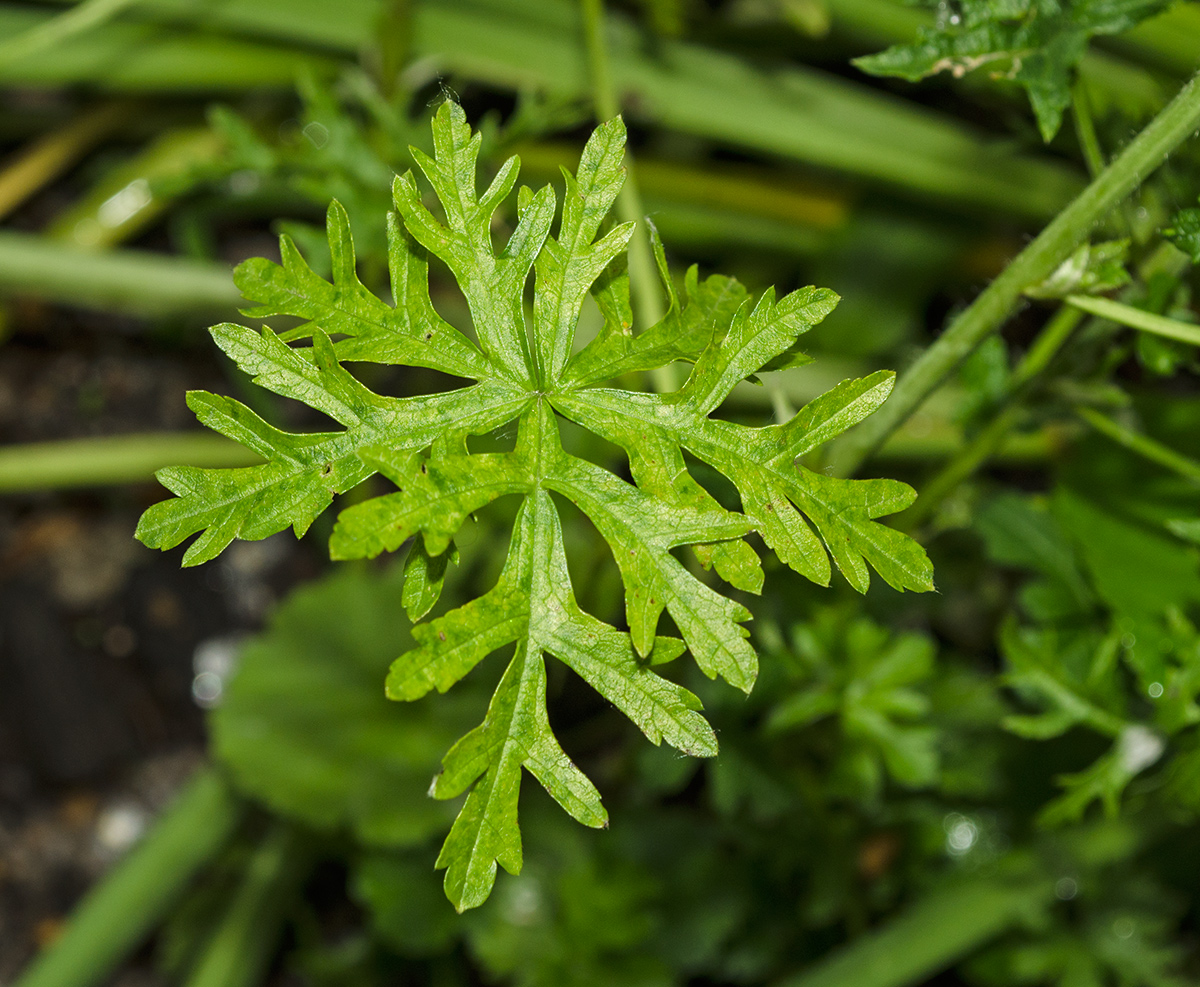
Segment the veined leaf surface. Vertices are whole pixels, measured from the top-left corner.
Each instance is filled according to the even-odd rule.
[[[561,216],[552,187],[517,191],[517,224],[500,250],[492,243],[493,216],[517,183],[518,161],[508,161],[481,195],[475,186],[478,143],[458,106],[447,102],[434,118],[434,158],[412,151],[441,206],[440,218],[427,207],[411,174],[396,178],[389,232],[393,306],[375,297],[358,281],[348,221],[336,201],[327,217],[334,280],[317,277],[285,237],[281,266],[259,259],[240,266],[236,280],[258,316],[289,315],[307,321],[284,334],[218,325],[213,338],[258,384],[328,414],[343,430],[308,435],[279,432],[238,402],[198,392],[188,399],[203,422],[261,453],[266,464],[237,470],[168,469],[159,478],[178,496],[146,511],[137,533],[146,544],[167,549],[202,531],[183,558],[186,565],[212,559],[235,538],[262,538],[290,525],[301,534],[338,494],[379,472],[398,488],[343,510],[330,540],[334,558],[368,558],[413,542],[403,603],[419,619],[436,603],[456,532],[470,514],[504,495],[522,497],[504,573],[487,593],[415,629],[417,647],[396,659],[386,682],[389,696],[407,702],[451,687],[497,648],[516,646],[482,724],[453,745],[430,792],[439,799],[470,792],[439,856],[450,898],[460,910],[485,901],[499,865],[514,873],[522,866],[516,802],[524,768],[579,822],[602,827],[608,819],[596,789],[560,748],[546,713],[546,655],[562,661],[632,720],[649,739],[697,756],[714,756],[718,745],[694,695],[658,674],[654,667],[689,650],[704,673],[749,692],[758,672],[743,605],[704,582],[671,552],[684,545],[738,589],[757,593],[763,581],[759,560],[745,536],[756,531],[787,565],[817,583],[828,584],[835,564],[860,593],[868,587],[871,566],[896,589],[931,590],[931,566],[919,545],[876,520],[911,504],[913,491],[897,481],[836,479],[804,469],[797,458],[868,416],[887,397],[893,376],[885,372],[841,384],[782,425],[754,428],[711,417],[735,385],[770,365],[797,365],[796,339],[832,311],[838,296],[812,286],[778,298],[770,290],[753,304],[737,281],[715,275],[701,282],[693,268],[662,323],[634,336],[623,257],[633,227],[604,225],[623,180],[624,127],[619,118],[599,126],[587,144],[576,175],[567,174]],[[575,503],[606,540],[624,579],[627,631],[582,612],[572,590],[555,496]],[[474,383],[441,393],[399,399],[372,393],[341,365],[350,360],[403,364],[439,370]],[[627,453],[633,482],[565,451],[558,433],[564,417],[618,445]],[[451,327],[435,311],[428,293],[428,256],[446,263],[469,304],[475,339]],[[619,376],[679,361],[694,364],[688,380],[673,394],[649,394],[612,387]],[[742,511],[727,510],[688,473],[683,450],[721,471],[738,488]],[[470,453],[466,439],[515,421],[518,435],[512,452]],[[590,290],[607,319],[602,332],[583,348],[573,345],[580,310]],[[683,641],[657,633],[662,612],[668,611]],[[523,304],[529,276],[535,277],[532,310]]]

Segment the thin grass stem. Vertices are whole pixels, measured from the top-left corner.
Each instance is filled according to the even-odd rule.
[[[1194,483],[1200,484],[1200,462],[1184,455],[1159,442],[1120,423],[1093,408],[1078,405],[1074,411],[1084,421],[1098,432],[1142,458],[1161,466]]]
[[[0,43],[0,64],[21,60],[47,51],[65,40],[100,26],[139,1],[137,0],[84,0],[67,11],[18,35]]]
[[[1082,320],[1083,313],[1064,304],[1046,325],[1029,350],[1015,368],[1006,393],[999,405],[995,415],[922,489],[914,505],[897,518],[895,526],[903,530],[910,531],[927,519],[958,486],[985,465],[1003,445],[1010,432],[1020,424],[1026,414],[1020,402],[1036,378],[1042,374]]]
[[[186,983],[186,987],[249,987],[260,982],[279,940],[288,910],[312,863],[310,840],[290,825],[277,822],[250,859],[241,883]]]
[[[19,153],[0,170],[0,218],[4,217],[61,174],[130,115],[131,107],[123,102],[110,102],[101,105],[44,136]]]
[[[620,221],[637,223],[629,248],[630,287],[633,300],[635,328],[644,329],[660,321],[665,312],[662,296],[658,286],[658,275],[651,248],[632,154],[627,148],[625,162],[626,173],[625,181],[617,201],[617,214]],[[585,40],[589,63],[593,99],[598,121],[602,122],[617,116],[620,111],[610,67],[605,36],[605,16],[603,0],[582,0]],[[670,368],[660,368],[651,372],[650,379],[655,390],[661,392],[674,390],[677,384]]]
[[[1200,345],[1200,325],[1180,321],[1152,313],[1106,298],[1072,295],[1064,299],[1068,304],[1091,314],[1143,332],[1194,345]]]

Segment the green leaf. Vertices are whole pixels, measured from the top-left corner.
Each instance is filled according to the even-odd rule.
[[[469,724],[479,697],[467,692],[437,708],[413,707],[400,717],[379,688],[379,678],[397,651],[412,644],[404,624],[395,620],[402,594],[400,567],[393,566],[382,575],[351,566],[296,591],[274,614],[266,631],[241,647],[237,667],[210,722],[215,750],[238,788],[277,811],[316,828],[347,828],[368,845],[419,846],[451,820],[450,808],[425,797],[424,787],[444,747]]]
[[[1193,264],[1200,263],[1200,208],[1189,208],[1177,212],[1173,218],[1171,227],[1163,230],[1164,235],[1190,258]]]
[[[999,645],[1008,667],[1004,680],[1024,697],[1042,707],[1038,714],[1010,716],[1003,722],[1006,727],[1021,736],[1042,739],[1058,736],[1077,724],[1085,724],[1106,735],[1115,736],[1125,727],[1123,703],[1114,681],[1119,635],[1063,634],[1051,629],[1020,627],[1010,620],[1001,629]]]
[[[1041,620],[1091,613],[1095,604],[1095,595],[1088,583],[1078,551],[1049,509],[1033,499],[1006,492],[986,501],[976,513],[975,527],[986,543],[990,557],[1001,564],[1036,570],[1043,578],[1027,585],[1021,595],[1025,611]]]
[[[919,722],[930,713],[930,701],[923,687],[934,671],[933,641],[918,634],[891,635],[887,630],[863,618],[848,620],[845,611],[826,609],[817,612],[811,620],[792,629],[797,656],[809,671],[799,688],[783,697],[766,719],[767,730],[775,734],[802,728],[827,716],[837,716],[845,739],[843,764],[857,757],[868,758],[877,777],[880,760],[897,783],[910,787],[925,787],[937,781],[939,766],[936,730]]]
[[[1049,142],[1059,130],[1064,110],[1070,105],[1073,75],[1092,37],[1120,33],[1167,8],[1170,0],[1013,0],[999,3],[994,0],[964,0],[948,15],[943,4],[937,26],[920,28],[915,42],[894,46],[878,54],[854,59],[854,64],[868,74],[899,77],[913,82],[948,70],[957,78],[982,66],[1013,80],[1025,89],[1044,140]]]
[[[1138,524],[1108,511],[1071,489],[1064,487],[1055,492],[1054,512],[1064,527],[1075,537],[1100,598],[1117,612],[1134,616],[1161,614],[1168,606],[1189,607],[1200,601],[1200,565],[1194,551],[1163,535],[1157,525]]]
[[[1121,795],[1132,779],[1159,760],[1164,750],[1163,740],[1156,733],[1141,725],[1132,724],[1123,728],[1117,738],[1112,750],[1099,758],[1085,770],[1059,779],[1066,791],[1047,805],[1039,816],[1039,821],[1046,825],[1058,825],[1079,820],[1089,805],[1099,799],[1108,815],[1115,816],[1118,812]]]
[[[1062,298],[1074,294],[1099,294],[1110,291],[1129,283],[1132,277],[1126,269],[1130,242],[1127,238],[1095,244],[1084,243],[1046,279],[1038,285],[1026,290],[1026,294],[1038,298]]]
[[[395,179],[389,235],[393,307],[373,296],[358,280],[346,214],[334,203],[327,218],[333,281],[318,278],[285,239],[280,266],[257,260],[238,268],[238,283],[257,306],[249,314],[298,316],[304,323],[282,335],[232,326],[214,328],[215,339],[258,384],[324,412],[343,429],[309,436],[279,432],[237,403],[206,394],[192,399],[202,420],[255,449],[267,464],[243,470],[167,470],[160,476],[180,496],[149,509],[138,530],[145,543],[166,549],[201,531],[184,562],[211,559],[235,537],[263,537],[288,525],[303,532],[332,499],[378,471],[399,489],[344,509],[329,541],[335,559],[366,558],[413,543],[405,569],[404,607],[415,620],[430,612],[439,594],[456,533],[467,518],[503,496],[520,498],[507,561],[494,588],[414,630],[416,646],[396,659],[387,678],[387,695],[408,702],[452,687],[496,649],[515,647],[483,723],[452,747],[432,788],[435,799],[469,793],[439,857],[452,903],[469,909],[488,897],[498,864],[515,874],[523,861],[516,805],[523,770],[533,774],[568,813],[591,827],[606,824],[598,792],[558,746],[546,712],[546,655],[559,659],[626,715],[651,740],[696,756],[713,756],[718,746],[696,697],[653,670],[688,649],[703,672],[750,692],[759,666],[743,624],[751,615],[741,603],[710,585],[673,554],[684,545],[737,589],[758,593],[764,579],[757,552],[744,538],[754,531],[796,572],[827,585],[835,564],[858,591],[867,591],[871,566],[895,589],[931,590],[931,566],[920,545],[876,519],[909,506],[915,494],[899,481],[837,479],[807,470],[797,459],[872,414],[891,390],[887,371],[840,385],[782,425],[756,428],[712,417],[733,388],[767,366],[801,363],[797,339],[832,311],[838,296],[816,286],[753,301],[734,279],[688,272],[682,299],[668,284],[670,309],[660,324],[632,336],[625,250],[632,226],[604,226],[623,179],[624,126],[619,118],[597,127],[566,187],[558,225],[554,190],[517,190],[517,221],[503,247],[492,244],[495,212],[517,183],[518,161],[507,161],[482,194],[475,185],[478,145],[459,106],[447,102],[433,120],[434,156],[410,151],[441,204],[438,216],[427,206],[411,173]],[[556,499],[570,501],[588,518],[610,548],[624,582],[627,632],[584,613],[575,600]],[[397,363],[439,370],[473,383],[437,393],[400,399],[373,394],[342,367],[345,360]],[[434,311],[427,288],[430,256],[446,263],[469,304],[474,340],[450,327]],[[566,451],[559,435],[562,417],[614,443],[627,453],[632,480]],[[687,382],[673,394],[652,395],[604,386],[630,371],[654,369],[677,361],[695,364]],[[741,513],[723,506],[687,471],[684,450],[731,479],[741,496]],[[589,291],[606,319],[602,333],[573,355],[575,328]],[[515,447],[509,452],[472,453],[467,439],[516,421]],[[662,613],[668,613],[683,640],[658,634]],[[529,276],[535,281],[531,309],[525,304]],[[665,281],[665,254],[655,245]]]

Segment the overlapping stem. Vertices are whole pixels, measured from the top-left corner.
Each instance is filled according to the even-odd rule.
[[[1200,125],[1200,75],[1195,76],[1179,93],[1095,180],[1041,232],[915,362],[899,379],[890,400],[866,423],[840,443],[832,458],[836,469],[843,475],[852,475],[984,339],[1001,328],[1028,289],[1048,277],[1090,233],[1095,224],[1130,193],[1182,142]]]

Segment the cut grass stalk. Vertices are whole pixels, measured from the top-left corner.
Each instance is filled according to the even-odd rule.
[[[132,108],[123,102],[109,102],[81,115],[64,126],[46,135],[18,154],[0,170],[0,219],[5,216],[61,174],[98,142],[129,117]]]
[[[202,175],[205,167],[213,164],[226,147],[222,136],[208,127],[174,128],[160,135],[129,160],[111,169],[76,202],[56,218],[47,231],[50,236],[85,249],[103,250],[130,239],[155,221],[174,199],[188,191],[189,177]],[[169,185],[170,192],[164,193],[163,185]]]
[[[924,199],[991,210],[1041,221],[1055,214],[1081,186],[1075,171],[1045,157],[1021,156],[956,120],[826,73],[796,66],[758,69],[720,51],[678,41],[663,41],[648,55],[638,30],[621,17],[608,23],[608,62],[614,86],[630,116],[764,155],[779,156],[894,186]],[[237,4],[195,6],[182,0],[144,0],[128,23],[112,23],[56,47],[54,60],[27,59],[0,74],[0,81],[46,84],[90,84],[113,88],[244,88],[256,72],[264,85],[274,75],[277,56],[291,54],[290,80],[306,62],[319,68],[333,63],[317,52],[266,45],[254,39],[271,38],[352,54],[373,40],[378,5],[371,3],[281,5],[271,0],[242,0]],[[479,6],[455,0],[440,0],[414,9],[413,57],[433,60],[441,71],[506,89],[536,89],[562,96],[584,98],[592,94],[587,61],[580,57],[581,17],[575,5],[529,3]],[[186,34],[163,22],[190,18],[210,31]],[[26,24],[30,16],[0,9],[0,37],[7,18]],[[207,50],[209,41],[225,46],[220,52]],[[247,35],[242,38],[215,34],[220,30]]]
[[[0,65],[39,55],[72,37],[97,28],[140,0],[83,0],[66,11],[28,30],[0,43]]]
[[[101,91],[152,94],[243,91],[263,87],[292,89],[297,73],[306,67],[326,75],[336,72],[340,61],[325,54],[191,29],[184,29],[131,18],[103,24],[85,33],[67,37],[44,54],[0,62],[0,84],[43,87],[64,86],[87,86]],[[48,22],[46,9],[0,4],[0,37],[10,37]],[[286,5],[278,5],[280,16],[294,18]]]

